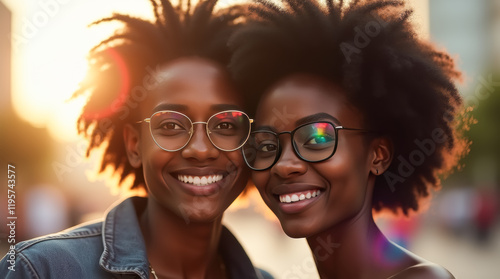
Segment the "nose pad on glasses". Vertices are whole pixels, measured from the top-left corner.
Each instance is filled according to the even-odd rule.
[[[212,143],[207,134],[205,125],[193,125],[191,139],[181,153],[183,157],[188,158],[193,158],[201,161],[218,157],[219,151]]]
[[[307,171],[308,167],[307,163],[299,158],[295,152],[293,147],[291,143],[284,143],[281,147],[281,153],[279,158],[275,165],[271,169],[272,172],[283,178],[287,178],[291,177],[295,175],[302,175]]]

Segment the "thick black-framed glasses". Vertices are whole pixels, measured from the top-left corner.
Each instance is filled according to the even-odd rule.
[[[337,147],[339,130],[348,130],[364,132],[373,132],[365,129],[349,128],[342,126],[337,126],[333,123],[328,121],[317,121],[298,126],[293,131],[285,131],[278,133],[272,131],[266,130],[255,131],[251,132],[246,144],[242,147],[242,151],[245,162],[252,170],[261,171],[269,169],[279,160],[282,151],[279,139],[280,135],[289,133],[295,155],[302,160],[308,162],[319,162],[324,161],[330,158],[335,154]]]
[[[154,112],[152,116],[136,123],[148,123],[151,135],[157,146],[166,151],[173,152],[181,150],[188,144],[194,133],[194,124],[205,124],[207,136],[212,144],[218,149],[224,151],[233,151],[238,149],[245,144],[250,134],[251,124],[253,120],[249,118],[247,114],[241,111],[235,110],[228,110],[217,113],[213,115],[205,122],[192,122],[188,116],[180,112],[168,110]]]

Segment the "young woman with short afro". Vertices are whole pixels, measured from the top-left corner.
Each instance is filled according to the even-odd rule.
[[[119,202],[108,211],[102,220],[83,224],[58,233],[18,243],[15,247],[15,272],[7,272],[8,256],[0,262],[4,278],[247,278],[270,278],[269,274],[255,268],[240,244],[222,222],[223,213],[242,191],[248,182],[249,172],[239,150],[248,138],[251,120],[242,110],[244,105],[227,71],[230,54],[227,44],[229,36],[240,24],[245,11],[243,5],[219,10],[215,8],[217,0],[202,0],[192,7],[190,0],[174,6],[169,0],[151,0],[155,18],[152,22],[119,13],[94,23],[118,22],[124,25],[89,52],[89,74],[75,95],[87,97],[87,101],[78,123],[79,130],[90,142],[88,152],[102,148],[100,172],[109,169],[119,177],[122,189],[143,189],[147,197],[134,196]]]

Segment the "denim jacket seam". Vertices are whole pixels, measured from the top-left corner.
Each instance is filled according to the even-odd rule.
[[[36,271],[36,270],[29,259],[28,260],[27,256],[22,253],[18,253],[19,259],[24,262],[30,273],[34,275],[34,278],[39,279],[40,279],[40,277]]]
[[[105,251],[99,262],[100,266],[104,268],[106,270],[112,273],[122,273],[133,274],[137,275],[141,278],[149,278],[142,271],[142,269],[135,267],[120,266],[118,267],[112,266],[108,263],[110,262],[104,262],[108,260],[106,256],[110,254]]]
[[[72,239],[85,238],[94,237],[99,235],[102,233],[99,229],[98,231],[90,232],[80,232],[76,234],[74,233],[63,234],[51,235],[31,241],[27,243],[23,243],[16,249],[18,253],[32,246],[41,242],[60,239],[60,240],[65,239]],[[88,233],[86,234],[83,233]]]
[[[101,266],[105,268],[105,269],[109,269],[109,261],[114,259],[114,253],[112,253],[112,247],[109,247],[112,245],[113,239],[112,232],[114,232],[114,219],[113,221],[110,215],[114,215],[114,213],[112,209],[107,215],[103,222],[101,226],[101,230],[102,232],[101,236],[104,248],[99,262],[100,262]],[[112,226],[111,233],[107,231],[110,225]],[[108,243],[108,234],[110,234],[110,240]]]

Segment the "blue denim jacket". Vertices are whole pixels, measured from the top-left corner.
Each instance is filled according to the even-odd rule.
[[[45,236],[18,243],[15,248],[15,272],[8,269],[11,265],[5,256],[0,262],[0,278],[139,278],[144,279],[149,278],[149,264],[146,253],[145,245],[137,218],[137,211],[145,207],[147,198],[133,197],[125,200],[110,210],[105,217],[104,221],[83,224],[58,233]],[[235,279],[244,278],[272,278],[269,274],[254,267],[240,244],[228,229],[224,227],[221,234],[219,249],[230,277]]]

